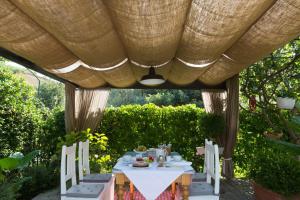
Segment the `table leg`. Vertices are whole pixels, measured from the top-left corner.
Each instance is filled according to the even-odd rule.
[[[182,184],[183,192],[182,197],[183,195],[183,200],[188,200],[189,198],[189,187],[191,183],[192,175],[190,174],[183,174],[182,177]]]
[[[176,188],[176,184],[174,181],[171,186],[172,200],[176,199],[175,198]]]
[[[118,200],[123,200],[124,198],[124,191],[125,175],[123,174],[116,174],[116,178],[117,192]]]
[[[132,182],[130,180],[130,200],[134,200],[134,186]]]

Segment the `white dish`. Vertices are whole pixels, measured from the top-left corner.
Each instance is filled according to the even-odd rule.
[[[122,162],[125,163],[131,163],[132,161],[132,156],[128,155],[126,155],[122,157]]]
[[[142,154],[146,153],[148,151],[141,151],[133,150],[135,153]]]
[[[177,155],[173,156],[174,161],[178,161],[177,162],[182,160],[182,157],[180,155]]]
[[[145,167],[139,167],[133,166],[132,162],[131,164],[128,165],[128,166],[133,168],[136,169],[140,169],[147,168],[151,167],[151,163],[147,164],[149,165]]]

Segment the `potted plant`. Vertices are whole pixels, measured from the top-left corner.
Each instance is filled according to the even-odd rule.
[[[300,162],[294,159],[294,157],[284,152],[280,153],[273,150],[265,152],[261,151],[256,153],[255,158],[250,165],[250,169],[249,176],[253,181],[253,186],[256,200],[285,200],[289,199],[294,200],[300,200]]]
[[[284,89],[282,88],[279,93],[277,99],[276,98],[278,108],[285,109],[293,109],[295,105],[296,100],[295,97],[294,93],[293,93],[289,87],[286,89]]]
[[[202,119],[202,126],[204,130],[204,133],[206,133],[207,137],[211,138],[209,139],[219,144],[221,143],[217,140],[219,140],[219,136],[224,133],[225,127],[225,121],[223,116],[215,114],[207,113],[209,114],[204,115]],[[225,148],[220,146],[219,149],[219,154],[223,154],[224,149]]]

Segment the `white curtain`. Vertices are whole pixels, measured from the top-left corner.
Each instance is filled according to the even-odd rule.
[[[226,97],[227,99],[226,91],[224,90],[218,90],[212,89],[210,90],[202,90],[202,98],[204,105],[205,111],[208,113],[212,113],[220,115],[223,115],[226,109]]]
[[[91,128],[91,130],[95,130],[99,124],[102,118],[107,102],[109,95],[110,89],[88,89],[76,88],[70,84],[66,84],[65,90],[66,98],[65,115],[66,129],[67,133],[74,131],[80,131],[88,129],[86,128]]]

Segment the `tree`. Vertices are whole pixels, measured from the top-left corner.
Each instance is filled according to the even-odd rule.
[[[64,104],[64,85],[61,83],[56,82],[52,81],[48,80],[50,81],[43,81],[40,86],[39,89],[38,93],[38,97],[43,104],[50,109],[52,109],[58,106],[63,106]]]
[[[247,105],[249,100],[256,102],[257,109],[254,111],[249,110],[248,113],[260,117],[265,120],[271,129],[282,131],[286,134],[287,139],[294,142],[300,142],[300,135],[289,127],[288,122],[291,117],[291,113],[289,112],[278,109],[276,103],[276,99],[283,91],[287,91],[295,98],[299,99],[300,95],[300,38],[297,38],[279,49],[275,51],[265,58],[249,67],[248,69],[241,73],[241,89],[242,99],[241,109],[248,109]]]
[[[4,156],[15,151],[22,151],[27,152],[31,151],[34,147],[35,135],[41,133],[43,114],[43,110],[38,108],[38,103],[36,100],[35,90],[24,82],[24,80],[13,75],[7,68],[0,64],[0,134],[0,147],[1,145],[0,156]]]
[[[192,103],[202,107],[201,94],[201,90],[180,90],[156,89],[113,89],[110,94],[108,102],[108,106],[118,106],[132,104],[137,104],[141,105],[149,103],[153,103],[159,106],[173,105],[175,106],[187,104],[191,104]]]

